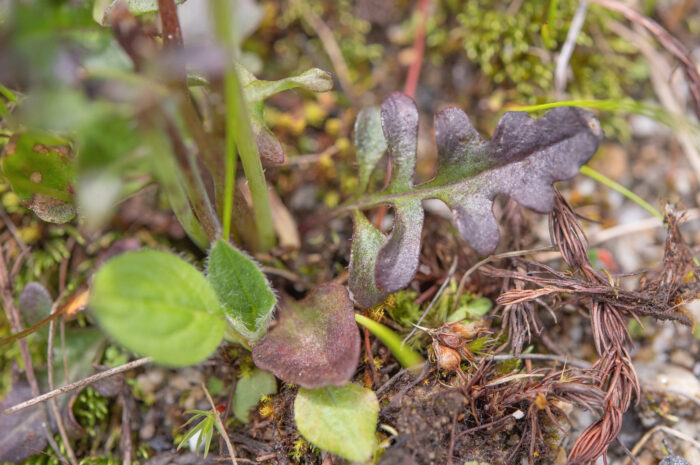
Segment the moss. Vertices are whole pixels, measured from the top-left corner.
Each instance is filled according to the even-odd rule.
[[[554,73],[557,55],[549,50],[542,37],[541,28],[545,23],[548,9],[538,2],[525,2],[515,11],[510,11],[510,2],[490,0],[468,0],[461,6],[456,8],[457,20],[461,27],[458,34],[468,57],[487,79],[486,96],[499,89],[507,92],[509,101],[525,104],[534,104],[554,100]],[[617,15],[595,5],[590,5],[585,24],[577,40],[577,47],[570,61],[570,68],[573,75],[566,88],[572,99],[620,99],[629,95],[648,81],[649,70],[646,62],[628,42],[607,31],[606,23],[612,19],[618,19]],[[556,24],[549,25],[552,49],[558,52],[565,41],[570,21],[578,4],[577,0],[559,0]],[[629,135],[629,130],[623,118],[616,116],[605,116],[602,122],[607,134],[625,138]],[[440,44],[439,35],[444,33],[445,25],[436,25],[433,40]]]

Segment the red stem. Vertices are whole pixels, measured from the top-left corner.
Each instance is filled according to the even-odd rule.
[[[425,46],[425,33],[428,9],[428,0],[418,0],[418,5],[417,9],[419,16],[419,20],[413,45],[413,61],[408,71],[404,89],[404,93],[414,99],[423,59]]]

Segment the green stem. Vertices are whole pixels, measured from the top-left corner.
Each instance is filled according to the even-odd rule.
[[[209,240],[201,225],[195,216],[191,209],[186,190],[183,186],[184,182],[179,174],[179,170],[172,157],[168,156],[170,151],[168,146],[162,135],[154,131],[149,134],[150,144],[153,148],[155,171],[158,175],[159,181],[178,220],[188,235],[202,250],[206,250],[209,246]]]
[[[4,96],[8,101],[15,103],[17,103],[17,98],[13,92],[11,91],[6,87],[1,84],[0,85],[0,95]]]
[[[651,205],[636,194],[628,189],[609,178],[605,176],[586,165],[583,165],[580,170],[581,173],[602,184],[616,191],[637,204],[662,221],[666,220],[663,215]]]
[[[375,336],[383,342],[389,349],[403,367],[409,369],[423,365],[425,361],[423,357],[417,352],[404,343],[400,337],[393,331],[387,327],[375,321],[360,314],[356,313],[355,318],[356,322],[366,328]]]
[[[235,123],[234,98],[233,96],[236,90],[234,77],[236,69],[230,68],[226,72],[225,81],[226,121],[226,139],[225,143],[226,149],[225,167],[226,173],[222,217],[223,215],[223,237],[227,242],[230,235],[231,227],[231,219],[233,207],[234,188],[235,184],[237,159],[235,138],[231,129]]]
[[[227,136],[231,131],[241,159],[244,172],[249,184],[253,205],[255,223],[262,251],[267,251],[274,246],[276,240],[266,182],[255,139],[252,130],[246,102],[242,90],[237,72],[235,68],[226,73]],[[216,28],[229,38],[227,45],[232,45],[233,49],[238,54],[238,44],[234,43],[236,35],[231,33],[233,25],[231,19],[230,8],[228,0],[213,0]],[[229,113],[234,122],[229,122]]]
[[[223,227],[222,236],[227,242],[231,231],[231,219],[233,207],[233,195],[235,184],[237,159],[236,148],[236,142],[233,129],[235,125],[236,115],[237,76],[233,61],[228,61],[224,79],[224,87],[226,110],[225,159],[225,180],[223,204],[223,211],[221,212]],[[235,52],[236,48],[229,18],[230,18],[229,0],[213,0],[212,4],[214,16],[214,24],[218,38],[231,58]]]

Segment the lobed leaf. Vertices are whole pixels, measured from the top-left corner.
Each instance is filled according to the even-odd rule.
[[[328,387],[314,390],[300,389],[294,404],[294,415],[298,430],[309,442],[322,449],[354,462],[365,462],[371,458],[376,446],[375,430],[378,418],[379,404],[374,392],[353,383],[349,383],[342,387]]]
[[[554,206],[552,183],[572,178],[595,151],[603,135],[597,120],[590,112],[574,107],[557,108],[534,120],[523,112],[508,112],[501,118],[490,140],[483,140],[464,112],[456,107],[448,107],[436,114],[435,125],[438,154],[438,170],[433,180],[418,186],[412,182],[416,161],[418,129],[418,111],[412,99],[402,93],[394,93],[385,100],[381,108],[381,124],[392,164],[392,178],[386,190],[376,194],[366,194],[347,208],[359,210],[390,203],[394,210],[394,228],[380,248],[379,231],[370,224],[361,222],[359,214],[355,214],[355,239],[353,243],[349,283],[355,299],[366,306],[378,305],[386,294],[396,292],[409,284],[417,269],[424,212],[421,201],[434,198],[444,201],[452,211],[458,231],[479,254],[491,254],[497,247],[500,235],[497,222],[492,211],[494,198],[503,193],[536,212],[547,214]],[[374,168],[376,155],[367,157],[364,147],[359,158],[361,193],[366,187],[367,172]],[[365,139],[376,138],[376,129],[366,128],[370,119],[365,115],[356,125],[363,130],[356,143],[370,145]],[[373,266],[374,282],[363,275],[372,264],[372,255],[376,255]]]
[[[213,288],[223,305],[225,316],[234,328],[250,341],[257,341],[267,329],[275,304],[275,297],[265,277],[253,260],[237,249],[219,238],[210,251],[207,272],[207,276]]]
[[[386,243],[386,237],[376,228],[371,224],[360,211],[353,211],[354,227],[349,268],[354,271],[348,275],[348,284],[353,293],[353,299],[362,306],[367,308],[375,306],[384,301],[389,294],[380,290],[376,285],[374,269],[379,251]],[[362,291],[355,294],[355,290]]]
[[[284,153],[281,144],[264,122],[263,115],[263,101],[277,93],[296,88],[301,88],[314,92],[324,92],[332,90],[333,82],[331,74],[318,68],[312,68],[299,75],[275,81],[258,80],[255,76],[242,66],[238,65],[237,69],[245,99],[249,107],[251,125],[256,141],[258,151],[263,159],[276,164],[284,163]]]
[[[312,68],[299,75],[274,81],[270,81],[246,78],[250,81],[245,85],[244,90],[246,101],[250,104],[257,102],[261,102],[275,94],[288,90],[296,88],[302,88],[314,92],[323,92],[330,91],[333,86],[333,82],[331,74],[318,68]]]
[[[183,366],[201,362],[214,351],[222,339],[226,323],[221,306],[211,285],[197,269],[183,260],[169,253],[151,250],[124,253],[109,260],[99,269],[94,278],[88,305],[102,328],[112,337],[127,348],[141,355],[150,356],[158,363],[171,366]]]
[[[379,107],[370,107],[361,110],[356,119],[354,131],[354,140],[358,162],[359,178],[359,186],[358,191],[362,193],[366,191],[370,178],[372,172],[388,147],[381,126],[381,115]]]
[[[283,298],[280,303],[278,319],[275,326],[267,333],[253,349],[253,360],[258,367],[271,372],[284,381],[294,383],[310,389],[326,386],[341,386],[350,380],[355,371],[359,359],[360,349],[360,335],[354,319],[353,305],[344,286],[334,283],[327,283],[317,287],[303,301],[295,301],[290,298]]]

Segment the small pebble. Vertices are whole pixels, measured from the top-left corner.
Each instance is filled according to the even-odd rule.
[[[690,463],[683,458],[678,456],[673,455],[669,455],[662,460],[659,465],[690,465]]]

